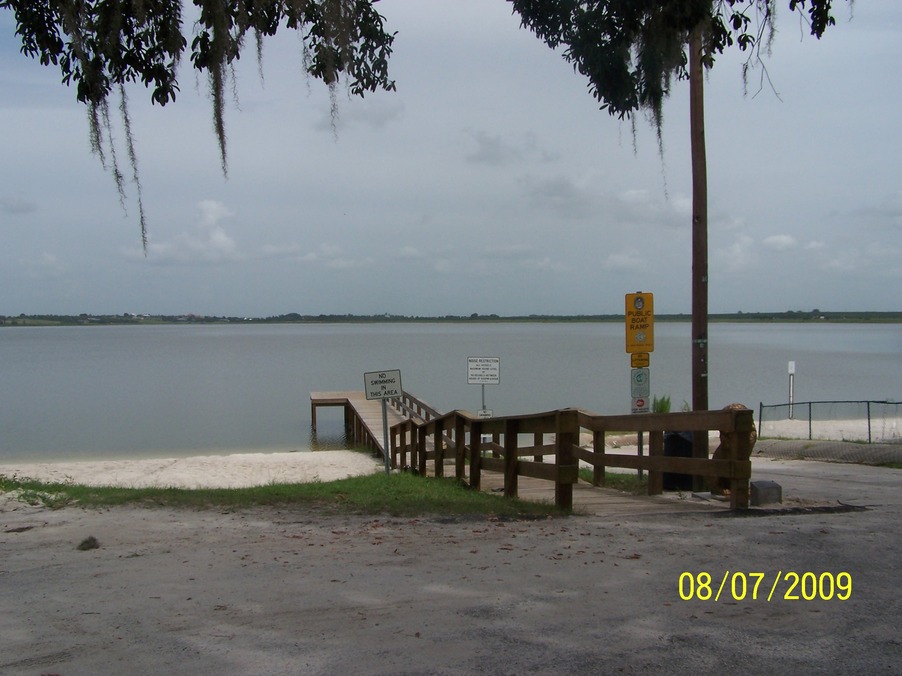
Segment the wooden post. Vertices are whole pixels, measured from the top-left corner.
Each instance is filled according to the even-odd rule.
[[[518,447],[518,434],[519,424],[518,420],[512,418],[505,421],[504,440],[504,497],[516,498],[518,494],[518,459],[517,455]]]
[[[540,432],[536,432],[533,436],[533,446],[538,447],[544,445],[544,434]],[[535,462],[543,462],[544,455],[539,452],[532,457]]]
[[[389,449],[387,449],[389,457],[389,466],[393,468],[397,467],[395,455],[397,447],[397,428],[389,429]]]
[[[470,433],[470,487],[476,490],[480,490],[481,470],[481,446],[482,424],[481,420],[475,420],[471,422]]]
[[[657,431],[655,432],[649,432],[649,458],[656,457],[663,457],[664,453],[663,432]],[[648,477],[648,495],[658,495],[663,493],[663,472],[659,471],[649,470]]]
[[[748,509],[750,500],[749,489],[749,482],[751,475],[751,467],[750,456],[753,445],[752,437],[754,432],[754,413],[750,410],[736,410],[733,415],[734,427],[736,431],[731,434],[729,456],[732,461],[732,475],[730,479],[731,509]]]
[[[317,422],[316,417],[317,407],[314,401],[311,399],[311,427],[312,431],[315,435],[317,427]]]
[[[578,443],[578,415],[576,410],[564,410],[557,413],[556,453],[556,461],[557,477],[555,485],[555,502],[557,507],[571,511],[573,503],[573,484],[569,481],[562,480],[570,477],[565,476],[577,462],[572,448]]]
[[[465,458],[466,446],[465,442],[466,426],[465,420],[462,416],[457,415],[455,421],[455,475],[458,480],[464,480],[466,456]]]
[[[605,431],[595,431],[593,434],[593,449],[596,459],[593,470],[593,486],[605,486],[605,472],[606,468],[605,461],[606,448],[605,443]]]
[[[407,433],[408,421],[404,421],[398,428],[399,436],[399,468],[402,470],[408,466],[407,459]]]
[[[434,424],[434,453],[435,457],[434,461],[435,465],[434,472],[435,477],[443,477],[444,453],[443,426],[443,420],[436,420]]]
[[[426,446],[426,441],[427,433],[425,423],[421,426],[417,426],[416,429],[417,444],[416,445],[417,451],[418,471],[421,476],[425,476],[427,469]]]

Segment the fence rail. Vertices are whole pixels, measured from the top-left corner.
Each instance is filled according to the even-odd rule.
[[[759,437],[769,437],[817,440],[852,441],[872,443],[897,443],[902,441],[902,402],[865,400],[861,401],[816,401],[769,405],[759,404]]]
[[[663,493],[663,473],[681,473],[707,479],[730,490],[731,507],[744,509],[749,507],[750,454],[754,440],[754,414],[750,409],[642,415],[600,416],[576,409],[564,409],[538,414],[481,419],[463,410],[408,419],[390,428],[391,463],[395,467],[415,466],[424,475],[430,466],[436,476],[444,476],[446,461],[453,462],[455,476],[463,481],[467,477],[471,487],[479,489],[483,470],[504,473],[504,496],[517,497],[519,477],[531,477],[555,482],[555,504],[566,509],[572,509],[572,486],[578,479],[579,462],[584,461],[593,467],[593,485],[604,485],[605,469],[609,467],[640,469],[649,472],[648,491],[650,495]],[[605,446],[605,435],[610,432],[643,432],[649,435],[649,455],[641,456],[612,453]],[[673,457],[664,455],[664,432],[673,430],[693,433],[693,457]],[[708,435],[712,430],[721,432],[721,446],[709,458]]]

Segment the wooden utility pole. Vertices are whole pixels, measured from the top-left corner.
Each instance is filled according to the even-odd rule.
[[[690,114],[690,126],[693,200],[692,213],[692,345],[691,353],[692,367],[692,406],[695,411],[708,410],[708,303],[707,182],[704,113],[703,65],[701,57],[702,41],[702,26],[697,26],[690,35],[689,48]],[[695,435],[693,442],[693,456],[698,457],[707,457],[708,451],[707,435]]]

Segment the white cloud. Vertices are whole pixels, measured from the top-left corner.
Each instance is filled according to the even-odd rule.
[[[201,220],[198,225],[203,228],[212,228],[222,220],[235,216],[234,212],[221,202],[214,200],[201,200],[197,205],[201,215]]]
[[[635,250],[629,250],[608,255],[602,262],[602,267],[607,270],[618,271],[641,270],[647,265],[648,260],[647,256],[641,254]]]
[[[497,135],[490,135],[482,131],[472,131],[467,134],[476,142],[476,148],[465,156],[466,160],[473,163],[495,166],[503,166],[521,159],[522,155],[519,149],[503,140]]]
[[[745,218],[734,216],[728,216],[724,217],[713,219],[712,230],[736,231],[741,230],[745,230],[747,227],[747,222]],[[690,215],[691,213],[691,205],[690,207]]]
[[[261,253],[264,258],[275,258],[292,257],[300,255],[303,250],[300,244],[294,242],[278,245],[267,244],[261,247]]]
[[[573,179],[562,175],[554,176],[537,178],[532,176],[526,177],[523,181],[528,200],[534,207],[543,209],[555,215],[571,219],[580,219],[593,215],[593,201],[590,192]]]
[[[315,251],[311,251],[299,257],[302,262],[314,263],[319,262],[326,263],[339,257],[342,251],[341,247],[329,244],[321,244]]]
[[[738,234],[729,246],[714,251],[710,261],[717,267],[728,272],[736,272],[747,269],[755,263],[754,246],[754,242],[753,238],[745,234]]]
[[[777,251],[784,251],[792,248],[796,246],[796,240],[793,236],[782,234],[784,235],[775,235],[767,237],[762,242],[764,246]]]
[[[645,188],[641,189],[634,188],[622,192],[615,198],[615,202],[611,207],[616,221],[628,224],[641,224],[651,226],[664,226],[677,228],[688,227],[691,222],[692,199],[679,193],[668,198],[665,194]]]
[[[147,247],[146,256],[148,262],[162,264],[220,263],[246,260],[246,255],[239,251],[235,240],[219,222],[235,215],[229,208],[222,203],[214,200],[201,200],[197,205],[199,220],[192,230],[179,233],[168,239],[155,241],[153,230],[150,234]],[[127,258],[144,259],[144,252],[139,249],[133,248],[122,251]]]
[[[34,278],[52,278],[61,276],[66,272],[66,268],[58,256],[55,254],[43,251],[38,256],[21,261],[23,267],[26,271],[28,275]]]
[[[337,115],[333,118],[329,110],[323,109],[322,113],[315,125],[315,129],[321,132],[326,131],[340,135],[344,132],[356,127],[363,126],[375,131],[380,131],[402,116],[404,111],[404,103],[396,98],[369,98],[361,100],[356,98],[342,97],[336,110]]]

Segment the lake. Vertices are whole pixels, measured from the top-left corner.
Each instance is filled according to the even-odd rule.
[[[485,386],[486,406],[497,415],[529,413],[575,406],[599,413],[630,412],[630,363],[624,348],[624,327],[618,323],[458,323],[105,326],[0,329],[0,453],[2,461],[155,457],[247,451],[305,451],[311,449],[309,392],[362,389],[364,372],[399,368],[404,389],[442,411],[458,408],[475,411],[481,407],[482,386],[467,384],[467,356],[500,357],[500,384]],[[795,361],[795,400],[899,399],[902,392],[902,326],[894,324],[717,324],[710,325],[709,388],[712,409],[737,401],[757,410],[759,403],[778,404],[788,400],[788,361]],[[675,411],[691,398],[689,323],[657,323],[650,369],[652,395],[670,396]],[[319,411],[319,443],[327,448],[343,446],[341,409]]]

